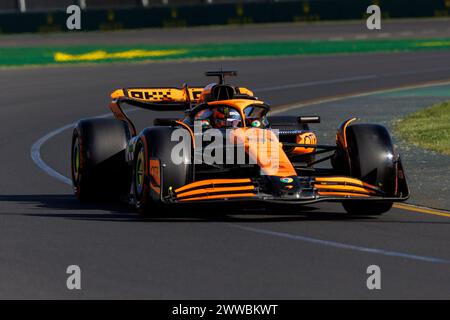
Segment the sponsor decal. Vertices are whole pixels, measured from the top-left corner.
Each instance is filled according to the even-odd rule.
[[[251,126],[253,127],[257,127],[257,128],[261,127],[261,122],[258,120],[254,120],[253,122],[252,120]]]
[[[282,177],[284,178],[280,178],[280,181],[283,183],[287,183],[285,184],[291,183],[293,182],[293,178],[289,177]]]

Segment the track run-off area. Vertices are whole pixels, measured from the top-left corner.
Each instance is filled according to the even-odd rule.
[[[425,52],[338,55],[158,63],[11,69],[0,70],[3,102],[0,111],[3,124],[0,129],[1,164],[0,207],[0,298],[96,298],[219,299],[392,298],[450,298],[449,214],[444,210],[449,192],[445,185],[447,175],[441,169],[450,166],[448,158],[407,146],[394,135],[394,139],[403,158],[413,193],[410,202],[418,207],[402,203],[381,217],[347,217],[339,204],[319,204],[301,208],[219,212],[212,205],[195,212],[160,212],[153,218],[143,219],[128,206],[117,203],[79,204],[72,194],[69,177],[71,127],[78,119],[94,116],[106,116],[109,93],[116,88],[138,86],[180,86],[185,82],[192,85],[207,84],[203,71],[220,68],[239,70],[239,76],[231,82],[254,89],[257,96],[271,104],[274,112],[289,114],[318,114],[323,122],[315,127],[320,132],[319,141],[332,144],[337,124],[351,115],[390,126],[396,118],[450,96],[445,93],[450,83],[449,51],[429,51]],[[66,287],[66,267],[75,264],[82,269],[82,291],[69,291]],[[382,274],[382,290],[367,290],[367,267],[374,264],[380,266]],[[130,114],[141,129],[155,117],[175,114],[138,111]],[[427,155],[438,170],[428,170],[421,160]],[[441,179],[441,186],[433,185],[432,181]]]

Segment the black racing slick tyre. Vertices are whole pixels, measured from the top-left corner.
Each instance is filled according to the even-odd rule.
[[[348,175],[359,179],[378,188],[384,192],[384,196],[391,197],[395,195],[397,171],[396,158],[392,141],[389,133],[385,127],[381,125],[361,123],[363,124],[351,124],[346,130],[347,152],[347,166],[344,170]],[[388,211],[392,206],[392,202],[358,201],[349,201],[343,203],[344,208],[348,213],[366,215],[378,215]]]
[[[162,126],[145,129],[140,135],[135,148],[133,166],[132,181],[135,207],[137,211],[145,215],[154,215],[158,209],[159,211],[164,203],[163,199],[169,195],[170,191],[185,185],[191,181],[192,172],[191,159],[192,152],[191,137],[187,130],[174,127],[166,127]],[[181,156],[185,157],[179,162],[173,161],[172,156],[172,151],[178,143],[186,143],[185,149],[191,151]],[[182,130],[183,134],[183,141],[172,141],[172,134],[175,130]]]
[[[138,212],[142,214],[147,214],[153,210],[157,210],[160,205],[159,201],[152,199],[150,187],[149,164],[148,148],[145,139],[141,139],[136,143],[133,165],[132,177],[132,181],[134,201],[135,207]]]
[[[74,192],[77,198],[82,201],[93,201],[108,198],[116,198],[129,192],[130,184],[130,171],[125,158],[125,151],[130,135],[127,125],[122,121],[114,119],[86,119],[78,122],[73,132],[72,138],[71,161],[71,169]]]

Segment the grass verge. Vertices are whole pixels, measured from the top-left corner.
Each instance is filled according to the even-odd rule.
[[[427,108],[411,114],[402,119],[394,125],[394,130],[407,142],[417,146],[444,154],[450,155],[450,101],[439,103]]]
[[[207,59],[249,57],[265,57],[320,54],[336,54],[382,52],[396,52],[450,49],[450,38],[439,39],[417,40],[410,39],[394,40],[363,40],[329,41],[296,41],[274,42],[232,43],[222,43],[195,45],[144,45],[122,46],[79,46],[57,47],[7,48],[0,48],[0,66],[17,66],[54,64],[59,65],[79,63],[99,63],[119,61],[167,60],[188,59]]]

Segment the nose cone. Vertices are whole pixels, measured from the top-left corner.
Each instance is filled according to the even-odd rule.
[[[314,193],[314,189],[311,183],[311,178],[303,178],[296,176],[267,176],[268,182],[271,188],[271,193],[275,196],[286,200],[311,199],[315,197]]]

